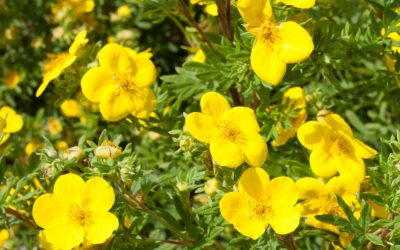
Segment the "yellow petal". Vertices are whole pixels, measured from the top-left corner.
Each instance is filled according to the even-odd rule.
[[[333,130],[340,131],[345,134],[349,136],[352,136],[352,131],[350,127],[345,121],[344,119],[337,114],[333,113],[332,113],[323,117],[323,122],[333,129]]]
[[[44,91],[47,87],[50,82],[55,79],[59,77],[63,72],[63,71],[74,63],[77,57],[74,55],[68,55],[62,56],[62,55],[56,58],[60,58],[55,62],[52,62],[51,69],[47,72],[45,73],[43,77],[43,81],[37,90],[36,95],[36,97],[39,97]]]
[[[261,168],[253,167],[244,171],[239,180],[239,192],[245,194],[249,197],[256,200],[260,200],[264,199],[267,186],[270,181],[268,173],[263,169]]]
[[[266,225],[260,220],[255,216],[251,216],[249,209],[249,200],[243,195],[237,192],[231,192],[224,195],[220,201],[219,205],[221,214],[223,218],[234,225],[235,229],[239,231],[240,233],[253,239],[257,239],[264,233]]]
[[[88,42],[88,40],[86,37],[87,33],[86,30],[82,30],[84,31],[79,32],[76,36],[74,40],[69,49],[69,54],[71,55],[75,55],[80,48]]]
[[[288,140],[296,134],[296,132],[292,130],[286,130],[279,126],[276,127],[276,128],[278,136],[276,139],[271,142],[271,145],[274,147],[280,146],[285,144]]]
[[[251,60],[251,65],[256,75],[264,81],[274,86],[279,84],[282,80],[285,74],[286,70],[286,63],[279,59],[277,55],[274,51],[271,45],[270,45],[263,40],[258,40],[258,38],[252,48],[250,60]]]
[[[135,105],[133,101],[130,97],[129,94],[122,90],[118,89],[112,89],[110,92],[105,94],[99,105],[100,111],[104,119],[110,121],[117,121],[122,119],[129,115],[132,109]]]
[[[8,133],[0,133],[2,137],[1,136],[0,145],[7,141],[10,136],[10,134]]]
[[[157,75],[157,71],[155,66],[154,64],[145,54],[139,53],[133,58],[136,64],[137,71],[132,80],[137,86],[142,87],[147,87],[154,83],[156,79]]]
[[[36,199],[32,209],[32,215],[36,224],[43,228],[50,228],[58,225],[66,219],[64,218],[67,214],[67,209],[66,205],[62,203],[62,201],[58,199],[52,194],[43,194]]]
[[[185,126],[188,131],[193,137],[202,142],[207,142],[208,144],[211,140],[211,139],[215,137],[217,132],[217,129],[213,122],[212,118],[208,115],[198,112],[193,112],[188,115],[185,120]]]
[[[307,31],[303,27],[296,23],[292,21],[288,21],[280,24],[278,34],[280,38],[275,47],[274,46],[274,50],[278,58],[282,61],[286,63],[295,63],[300,62],[308,58],[314,49],[314,45],[311,37]]]
[[[124,48],[123,46],[114,43],[110,43],[106,45],[98,52],[97,56],[99,61],[100,66],[113,69],[111,70],[117,73],[118,69],[118,65],[119,59],[121,55],[127,55],[127,53]]]
[[[54,185],[54,189],[53,192],[54,196],[58,199],[64,200],[68,203],[72,203],[79,204],[82,202],[82,192],[84,189],[85,183],[83,179],[78,175],[70,173],[71,174],[65,174],[60,176],[56,181]]]
[[[293,6],[297,8],[308,9],[308,8],[312,8],[315,4],[315,0],[279,0],[279,1],[284,3],[284,4]]]
[[[320,213],[321,206],[321,202],[325,201],[330,197],[326,187],[322,182],[316,179],[309,177],[305,177],[297,180],[295,184],[299,192],[299,198],[305,200],[300,204],[302,205],[301,214],[302,216],[306,216],[315,215]]]
[[[89,225],[90,226],[85,226],[85,233],[86,233],[85,237],[90,243],[95,244],[99,244],[103,243],[110,237],[111,237],[113,231],[117,229],[118,229],[119,224],[118,219],[116,216],[111,213],[107,212],[100,212],[96,211],[98,212],[93,212],[92,215],[93,224]]]
[[[18,115],[11,107],[5,106],[0,109],[0,116],[4,121],[5,119],[5,127],[3,128],[3,132],[6,133],[14,133],[22,129],[24,123],[22,117],[23,116]]]
[[[130,95],[130,99],[132,100],[133,105],[131,108],[131,114],[136,117],[142,119],[146,119],[150,117],[153,111],[156,104],[156,97],[150,88],[141,88],[134,93]]]
[[[278,234],[288,234],[294,231],[298,226],[300,222],[300,214],[299,210],[292,206],[285,206],[283,207],[282,207],[278,210],[274,210],[274,215],[270,220],[270,224],[274,231]]]
[[[315,150],[316,148],[320,148],[330,143],[329,139],[333,133],[331,129],[323,123],[315,121],[309,121],[300,126],[297,131],[297,135],[298,139],[303,146],[311,150]]]
[[[102,178],[98,177],[94,177],[86,181],[83,193],[85,198],[84,199],[87,203],[88,208],[92,211],[108,211],[113,206],[115,199],[114,191],[112,187]]]
[[[366,158],[373,158],[377,153],[378,152],[374,149],[368,146],[361,141],[355,138],[351,138],[350,142],[354,148],[355,152],[355,153],[357,156],[365,159]]]
[[[238,145],[226,139],[217,136],[217,137],[213,138],[211,142],[210,143],[210,151],[212,156],[216,163],[222,166],[230,167],[231,168],[235,168],[242,164],[244,160],[244,155],[242,151]]]
[[[237,7],[241,16],[249,26],[255,27],[259,26],[267,17],[268,19],[272,18],[272,10],[270,5],[269,0],[259,0],[255,1],[249,0],[238,0]]]
[[[260,128],[256,118],[254,110],[250,108],[246,107],[235,107],[230,110],[224,113],[223,119],[235,121],[238,125],[240,129],[240,130],[248,132],[259,132]]]
[[[313,150],[310,156],[310,165],[313,172],[317,175],[321,177],[326,178],[330,177],[334,175],[338,172],[338,163],[337,159],[324,149],[323,148],[319,148],[314,150]]]
[[[360,190],[360,183],[356,181],[352,178],[348,176],[344,176],[340,175],[342,176],[336,176],[330,179],[326,185],[327,190],[332,193],[336,194],[342,197],[343,198],[351,198],[348,203],[350,206],[352,201],[357,201],[357,199],[356,195]],[[345,199],[346,203],[348,202]]]
[[[246,142],[244,145],[240,145],[240,146],[244,153],[245,157],[245,161],[251,166],[255,167],[259,167],[263,165],[267,157],[268,151],[267,145],[264,139],[259,133],[255,132],[247,132],[245,136],[246,136]]]
[[[214,121],[219,121],[219,120],[224,113],[226,111],[230,110],[230,106],[227,100],[220,94],[216,92],[207,92],[201,97],[200,104],[202,112],[206,114],[211,116]]]
[[[84,229],[80,226],[65,220],[63,223],[57,226],[46,229],[43,232],[46,240],[50,243],[57,249],[63,249],[68,250],[73,248],[79,245],[83,242],[84,238]]]
[[[356,182],[360,183],[364,180],[366,171],[365,165],[363,160],[360,158],[354,155],[342,155],[338,160],[337,166],[338,170],[341,175],[350,177],[351,178]]]
[[[218,9],[216,4],[214,3],[210,3],[212,4],[207,4],[205,7],[205,12],[210,15],[213,16],[218,16]]]
[[[289,177],[281,176],[271,180],[266,188],[268,195],[270,198],[270,202],[273,206],[274,210],[277,209],[277,210],[289,207],[293,207],[296,203],[299,197],[299,193],[293,180]]]
[[[309,216],[311,217],[307,217],[305,224],[312,227],[328,231],[338,234],[339,234],[339,230],[338,227],[334,226],[334,225],[322,222],[318,220],[313,216]]]

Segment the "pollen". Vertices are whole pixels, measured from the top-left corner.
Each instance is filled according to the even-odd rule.
[[[236,124],[232,121],[222,121],[218,127],[220,131],[222,137],[232,142],[237,143],[244,143],[246,139],[245,138],[242,132],[237,124]]]
[[[353,150],[352,149],[348,143],[341,138],[336,138],[333,143],[332,150],[333,151],[335,155],[340,156],[347,155],[351,155]]]
[[[249,202],[249,206],[250,216],[257,216],[260,220],[267,221],[274,216],[274,213],[271,204],[270,204],[264,200],[260,201],[253,201]]]
[[[69,212],[69,216],[72,221],[76,224],[83,227],[85,226],[89,226],[92,224],[93,224],[92,218],[92,214],[90,210],[85,206],[81,204],[74,204],[70,206]]]
[[[260,26],[258,29],[256,36],[257,36],[257,39],[262,40],[268,43],[269,44],[273,44],[277,42],[279,38],[278,33],[278,28],[276,23],[270,20],[265,20]]]

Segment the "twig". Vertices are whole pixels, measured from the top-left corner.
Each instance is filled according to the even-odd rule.
[[[30,228],[32,229],[36,229],[36,228],[35,224],[30,221],[28,217],[21,213],[9,207],[8,207],[6,208],[5,209],[6,213],[7,213],[16,217],[20,220]]]
[[[180,10],[185,16],[191,25],[196,28],[196,29],[202,38],[202,39],[215,54],[216,50],[215,49],[200,27],[197,23],[184,2],[184,0],[179,0],[179,4]]]
[[[297,247],[292,233],[289,234],[285,236],[287,245],[290,250],[295,250],[299,249]]]
[[[220,21],[224,34],[228,39],[232,41],[233,39],[233,32],[230,20],[230,0],[226,0],[225,5],[226,6],[223,5],[222,0],[215,0],[218,10],[218,17]]]

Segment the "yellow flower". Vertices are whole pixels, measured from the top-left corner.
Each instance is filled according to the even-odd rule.
[[[206,13],[212,16],[218,16],[218,9],[216,3],[210,0],[190,0],[190,3],[193,4],[205,5],[205,9],[204,9]]]
[[[73,174],[66,174],[59,177],[55,183],[53,193],[47,193],[37,198],[33,206],[32,213],[34,219],[37,225],[44,228],[43,234],[47,242],[60,249],[70,249],[79,245],[84,242],[89,242],[92,244],[100,244],[106,241],[118,227],[119,223],[117,217],[108,211],[114,205],[114,192],[111,186],[103,179],[99,177],[94,177],[85,182],[80,176]]]
[[[66,141],[62,140],[58,141],[56,143],[56,148],[59,150],[64,150],[68,148],[68,143]]]
[[[117,11],[117,15],[121,16],[122,17],[127,17],[131,15],[131,8],[130,10],[129,6],[125,5],[120,5],[122,6],[118,7]]]
[[[261,168],[257,168],[253,167],[246,170],[239,179],[239,185],[238,192],[230,192],[224,195],[219,204],[221,214],[225,220],[233,224],[234,228],[242,234],[255,240],[261,236],[264,232],[266,227],[270,225],[275,232],[279,234],[287,234],[292,232],[298,227],[300,219],[300,212],[294,206],[298,199],[298,192],[292,179],[285,177],[278,177],[269,181],[269,176],[266,171]]]
[[[297,130],[305,121],[307,117],[306,106],[306,102],[303,88],[298,87],[294,87],[289,89],[285,92],[283,96],[282,103],[283,104],[287,105],[286,111],[295,110],[295,117],[287,117],[291,124],[291,128],[289,130],[285,129],[280,126],[276,127],[278,134],[278,138],[270,143],[274,146],[279,146],[284,144],[291,138],[296,135]]]
[[[38,142],[34,140],[32,140],[26,144],[25,149],[25,153],[29,156],[34,152],[38,150],[39,149],[43,148],[43,144]]]
[[[392,32],[388,34],[387,35],[386,37],[392,40],[392,41],[400,43],[400,36],[399,32]],[[396,53],[400,53],[400,46],[393,46],[395,45],[391,46],[392,51]],[[383,28],[382,27],[381,32],[382,36],[386,35],[385,34],[385,29]],[[399,23],[395,26],[400,26],[400,23]]]
[[[67,117],[79,117],[84,114],[80,106],[79,102],[73,99],[67,99],[61,104],[60,108],[63,115]]]
[[[1,230],[0,231],[0,247],[4,247],[5,244],[10,237],[10,233],[9,233],[8,229],[3,229]]]
[[[0,108],[0,129],[0,141],[0,145],[4,143],[9,137],[11,133],[13,133],[17,132],[22,129],[23,125],[23,121],[22,116],[18,115],[12,108],[7,106],[4,106]]]
[[[315,0],[277,0],[277,2],[281,2],[287,5],[290,5],[295,7],[298,8],[306,9],[311,8],[315,5]]]
[[[295,63],[303,61],[309,57],[314,48],[313,42],[308,32],[298,24],[292,21],[277,23],[274,20],[271,6],[268,0],[260,0],[256,1],[250,0],[239,0],[237,5],[240,13],[246,23],[247,28],[256,38],[255,42],[252,49],[250,59],[252,67],[256,75],[269,84],[276,85],[280,83],[284,76],[286,71],[287,63]]]
[[[365,166],[362,158],[371,158],[375,156],[377,152],[359,140],[353,137],[351,128],[338,114],[328,114],[319,121],[311,121],[307,122],[300,127],[297,132],[297,136],[302,145],[311,150],[310,161],[310,166],[314,173],[321,177],[325,178],[333,176],[338,172],[342,175],[349,175],[353,177],[355,181],[361,182],[365,176]]]
[[[78,14],[82,14],[91,12],[94,8],[95,4],[93,0],[59,0],[56,4],[52,6],[52,13],[56,15],[64,15],[64,13],[59,13],[62,12],[66,12],[67,10],[71,11],[71,13],[75,15]]]
[[[19,75],[16,71],[10,71],[9,73],[4,76],[5,77],[0,78],[0,81],[3,82],[8,89],[13,89],[17,86],[21,79]]]
[[[58,119],[54,118],[48,118],[47,125],[46,129],[50,132],[50,134],[54,135],[58,134],[63,130],[61,122]]]
[[[206,57],[202,49],[197,49],[191,60],[191,61],[196,62],[204,63],[206,59]]]
[[[193,137],[202,142],[210,143],[210,151],[213,158],[218,165],[234,168],[240,166],[245,160],[250,166],[258,167],[262,165],[267,157],[267,146],[264,139],[259,133],[260,129],[256,119],[255,113],[252,109],[245,107],[237,107],[231,108],[228,102],[223,96],[216,92],[208,92],[202,96],[200,103],[202,112],[195,112],[191,113],[186,117],[185,126],[188,131]]]
[[[358,202],[356,194],[359,192],[360,187],[360,183],[352,179],[352,178],[340,176],[341,177],[334,177],[326,184],[316,179],[309,177],[300,178],[295,184],[300,194],[299,198],[303,201],[297,205],[301,213],[301,216],[307,218],[305,224],[317,228],[329,231],[340,235],[342,245],[348,245],[354,235],[347,233],[341,233],[338,227],[331,224],[325,223],[320,221],[315,218],[316,215],[333,215],[345,218],[347,217],[337,201],[336,195],[340,195],[349,207],[355,206],[355,217],[359,217],[359,212],[360,206]]]
[[[117,121],[122,119],[131,114],[139,118],[144,119],[149,117],[156,103],[156,98],[149,87],[156,79],[156,67],[150,59],[152,55],[149,51],[145,51],[138,53],[132,49],[121,46],[117,44],[106,44],[98,53],[98,57],[100,66],[88,70],[82,78],[81,83],[82,91],[86,98],[95,103],[100,103],[100,112],[105,119],[111,121]]]
[[[39,97],[44,91],[50,82],[60,76],[63,71],[68,67],[74,63],[77,58],[76,54],[77,54],[78,50],[88,42],[88,40],[86,37],[86,31],[81,31],[75,38],[69,49],[68,53],[64,53],[55,55],[51,55],[50,60],[44,64],[43,69],[44,76],[43,77],[43,81],[37,90],[36,97]]]

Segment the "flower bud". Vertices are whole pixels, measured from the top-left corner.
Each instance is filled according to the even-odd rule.
[[[181,181],[177,183],[176,186],[177,187],[179,191],[183,192],[188,190],[188,183],[184,181]]]
[[[217,179],[213,178],[212,178],[205,183],[204,188],[205,193],[210,196],[214,194],[218,189],[220,185],[220,183]]]
[[[317,115],[317,119],[319,122],[323,122],[324,121],[324,117],[332,113],[331,111],[323,109],[323,110],[318,111]]]
[[[95,149],[94,153],[96,157],[104,159],[109,158],[115,158],[121,155],[122,153],[121,149],[116,145],[112,142],[108,140],[106,140],[99,146]]]
[[[82,159],[84,155],[83,150],[77,146],[73,146],[75,147],[71,147],[60,152],[60,158],[62,159],[69,160],[73,158],[76,158],[78,160]]]
[[[54,174],[54,168],[51,164],[47,163],[41,166],[41,173],[42,173],[44,177],[49,178],[53,176]]]
[[[184,138],[179,141],[179,146],[181,150],[185,152],[186,151],[190,151],[192,149],[193,145],[192,139],[190,138]]]

